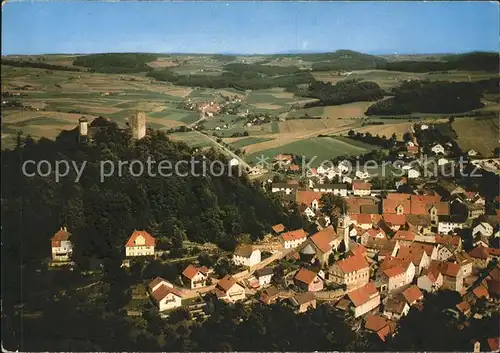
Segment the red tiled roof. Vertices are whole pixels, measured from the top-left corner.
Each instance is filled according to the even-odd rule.
[[[390,225],[398,225],[402,226],[406,224],[407,220],[406,219],[406,215],[402,214],[401,215],[395,214],[383,214],[383,217],[384,221]]]
[[[235,278],[228,274],[227,275],[222,278],[222,279],[218,281],[217,286],[221,290],[224,292],[226,292],[232,288],[237,282]]]
[[[387,326],[387,319],[379,315],[367,314],[365,318],[365,326],[364,324],[365,329],[371,331],[376,332]]]
[[[201,267],[195,267],[195,266],[191,264],[186,267],[182,274],[183,275],[186,277],[191,280],[193,278],[200,272],[204,273],[202,274],[207,274],[208,270],[205,266]]]
[[[275,156],[274,159],[280,161],[291,161],[293,159],[292,155],[288,154],[279,154]]]
[[[174,287],[170,287],[164,284],[159,287],[153,292],[152,293],[153,298],[158,302],[162,300],[164,298],[169,294],[171,293],[177,296],[182,298],[182,294],[179,290]]]
[[[362,245],[356,242],[354,246],[350,246],[350,251],[353,255],[354,256],[362,256],[362,257],[366,256],[367,252],[366,248]]]
[[[307,233],[302,229],[299,229],[291,231],[285,233],[281,235],[284,241],[290,241],[308,237],[307,236]]]
[[[358,307],[366,303],[373,297],[374,297],[379,294],[373,282],[370,282],[364,286],[352,291],[347,294],[349,298],[356,307]]]
[[[423,294],[419,288],[415,285],[413,285],[404,291],[403,290],[403,295],[408,303],[411,304],[423,298]]]
[[[393,239],[398,240],[410,241],[414,241],[415,237],[415,235],[413,231],[407,230],[398,230],[395,234],[393,238]]]
[[[480,285],[479,285],[472,291],[475,296],[479,299],[483,297],[488,297],[488,291],[484,286]]]
[[[125,246],[127,247],[142,246],[155,246],[155,238],[150,235],[147,231],[137,231],[137,230],[132,233]],[[140,236],[142,236],[145,240],[145,244],[137,245],[135,243],[136,239]]]
[[[471,309],[469,304],[465,301],[459,302],[456,306],[457,309],[464,314],[469,313]]]
[[[357,224],[371,224],[373,223],[372,216],[371,214],[354,214],[350,216],[351,218],[352,219],[357,221]]]
[[[311,241],[324,253],[328,252],[331,248],[330,242],[331,243],[337,236],[337,235],[332,225],[330,225],[311,236]]]
[[[371,206],[376,204],[375,200],[372,198],[350,197],[345,198],[348,206],[348,212],[351,214],[357,214],[361,213],[361,206]]]
[[[164,282],[168,282],[166,280],[160,277],[157,277],[150,282],[149,281],[148,288],[151,292],[152,291],[154,287],[158,285],[160,283],[166,281]]]
[[[357,255],[359,256],[351,256],[343,260],[337,262],[338,267],[345,273],[350,273],[361,270],[362,269],[369,268],[369,265],[366,259],[362,256]]]
[[[284,225],[282,224],[277,224],[272,226],[272,230],[277,233],[280,233],[284,231],[285,229]]]
[[[355,181],[354,183],[353,181],[352,188],[354,190],[371,190],[371,186],[373,186],[369,183]]]
[[[415,145],[408,145],[407,147],[407,151],[410,152],[417,153],[419,151],[419,147]]]
[[[389,277],[390,278],[395,277],[401,275],[405,273],[405,269],[403,267],[399,266],[396,266],[383,270],[383,273]]]
[[[397,198],[387,198],[382,200],[382,213],[385,214],[396,213],[396,209],[401,205],[403,208],[403,214],[410,214],[411,208],[409,199]],[[407,195],[405,194],[396,194],[399,195]],[[392,194],[388,194],[388,196],[390,195],[394,195]]]
[[[295,164],[291,164],[293,165],[290,165],[289,170],[294,171],[295,171],[299,170],[299,166]]]
[[[300,206],[300,204],[304,204],[308,206],[310,206],[315,199],[319,202],[322,195],[322,193],[321,192],[307,191],[300,191],[300,190],[296,192],[296,201]]]
[[[297,273],[294,278],[299,281],[308,285],[312,283],[316,277],[317,275],[316,273],[307,269],[303,268],[301,268]]]
[[[372,228],[367,230],[366,230],[365,234],[366,233],[370,236],[374,238],[377,238],[378,235],[381,234],[384,236],[385,236],[385,232],[380,229],[376,229]]]
[[[65,227],[63,227],[57,231],[51,239],[51,246],[54,247],[60,247],[61,245],[61,241],[65,241],[68,240],[71,235],[71,233],[69,233]]]
[[[481,245],[478,246],[474,248],[470,251],[467,253],[472,257],[478,259],[486,259],[489,257],[489,253],[488,248],[485,247]]]
[[[496,337],[492,338],[488,338],[487,341],[489,347],[492,352],[495,352],[500,350],[500,337]]]
[[[460,246],[461,240],[460,236],[456,235],[444,235],[436,234],[435,237],[435,242],[438,244],[450,244],[457,247]]]
[[[451,277],[456,277],[459,273],[461,269],[460,265],[455,263],[449,262],[445,262],[434,260],[432,260],[430,266],[429,265],[429,270],[433,272],[439,272],[443,274],[444,275]]]

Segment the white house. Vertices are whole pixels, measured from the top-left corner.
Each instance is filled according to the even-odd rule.
[[[262,287],[271,283],[272,278],[274,274],[273,269],[269,267],[265,267],[267,268],[260,269],[256,271],[255,270],[255,275],[259,282],[259,285]]]
[[[476,237],[476,235],[485,236],[485,237],[489,237],[492,235],[493,235],[494,230],[492,226],[488,223],[484,222],[482,222],[480,223],[474,227],[472,233],[473,237]]]
[[[437,248],[437,260],[441,261],[445,261],[452,257],[454,252],[454,248],[452,245],[448,244],[439,244]]]
[[[406,301],[398,300],[392,299],[394,298],[389,298],[385,304],[384,303],[384,308],[383,315],[389,319],[399,320],[399,319],[407,314],[410,308],[410,307]]]
[[[342,179],[341,180],[343,183],[352,184],[353,180],[352,177],[346,176],[342,176]]]
[[[229,161],[229,165],[232,166],[238,166],[239,164],[239,160],[237,158],[233,158]]]
[[[261,251],[258,249],[254,249],[252,245],[246,244],[242,244],[237,247],[233,255],[233,261],[235,265],[241,265],[250,267],[255,265],[261,261]]]
[[[450,220],[443,221],[439,220],[438,227],[438,233],[443,234],[448,234],[456,229],[460,229],[464,228],[465,224],[460,222],[448,221]]]
[[[160,312],[163,311],[176,308],[182,306],[182,294],[179,289],[175,288],[171,283],[160,277],[157,277],[148,284],[148,289],[153,301],[158,308]]]
[[[208,268],[204,267],[205,266],[200,267],[196,267],[190,264],[183,272],[182,274],[184,281],[189,285],[191,289],[202,288],[200,287],[205,287],[208,277]]]
[[[73,249],[73,246],[70,240],[71,234],[67,230],[67,229],[64,225],[51,239],[51,245],[52,261],[70,261]]]
[[[235,278],[228,274],[220,280],[215,287],[214,291],[218,298],[227,302],[233,303],[242,300],[246,298],[245,292],[245,288],[238,284]]]
[[[435,292],[440,289],[443,285],[443,277],[441,273],[439,272],[433,273],[429,271],[425,274],[421,276],[417,279],[417,287],[428,292]]]
[[[125,246],[125,254],[127,257],[136,256],[150,256],[154,255],[155,249],[155,238],[145,231],[139,231],[135,230],[130,237],[127,242]]]
[[[338,165],[338,171],[341,173],[347,173],[351,170],[352,166],[352,165],[349,161],[345,160],[342,160]]]
[[[443,157],[441,159],[440,157],[437,161],[438,166],[440,166],[445,165],[449,163],[449,160]]]
[[[428,130],[429,126],[425,124],[421,124],[423,125],[420,125],[420,129],[423,130]]]
[[[273,183],[271,189],[271,190],[273,193],[278,192],[283,192],[288,195],[293,193],[294,192],[298,189],[298,185],[297,184],[279,183]]]
[[[469,156],[477,156],[478,154],[478,152],[472,149],[467,152]]]
[[[327,193],[332,193],[337,196],[341,196],[346,197],[347,195],[347,185],[345,184],[318,184],[313,187],[312,186],[312,190],[316,192]]]
[[[436,154],[444,154],[445,150],[443,146],[441,144],[438,144],[434,145],[431,149],[431,151],[435,153]]]
[[[370,282],[364,286],[357,289],[348,293],[347,295],[349,299],[353,304],[354,317],[359,317],[374,309],[380,305],[380,294],[373,282]]]
[[[408,170],[408,178],[410,178],[411,179],[420,177],[421,173],[417,170],[412,168]]]
[[[289,249],[298,247],[301,244],[307,239],[307,233],[302,229],[297,229],[299,230],[290,231],[282,234],[281,237],[281,241],[283,244],[285,249]]]

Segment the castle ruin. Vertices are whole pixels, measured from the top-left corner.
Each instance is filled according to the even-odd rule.
[[[138,140],[143,138],[146,134],[146,116],[144,112],[135,112],[131,118],[129,120],[129,125],[131,130],[132,138]]]

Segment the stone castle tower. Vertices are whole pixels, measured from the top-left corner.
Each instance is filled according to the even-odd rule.
[[[88,119],[82,116],[79,120],[79,135],[82,137],[86,137],[88,134]]]
[[[129,126],[131,130],[132,138],[138,140],[143,138],[146,134],[146,116],[144,112],[135,112],[131,118],[129,120]]]

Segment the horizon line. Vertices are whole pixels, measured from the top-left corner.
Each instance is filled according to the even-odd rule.
[[[2,54],[1,57],[14,56],[29,56],[52,55],[83,55],[106,54],[147,54],[170,55],[188,55],[211,56],[215,55],[230,56],[250,56],[295,55],[322,54],[331,54],[340,51],[350,51],[362,54],[377,56],[408,55],[422,56],[427,55],[448,55],[474,53],[491,53],[500,54],[500,53],[494,51],[478,50],[459,51],[451,52],[438,52],[420,53],[398,52],[378,52],[371,51],[367,52],[363,52],[350,49],[337,49],[332,51],[314,50],[305,51],[298,49],[296,50],[282,51],[271,53],[252,53],[230,52],[160,52],[138,51],[120,51],[98,52],[90,52],[68,53],[62,52],[40,53],[21,54],[17,53]]]

